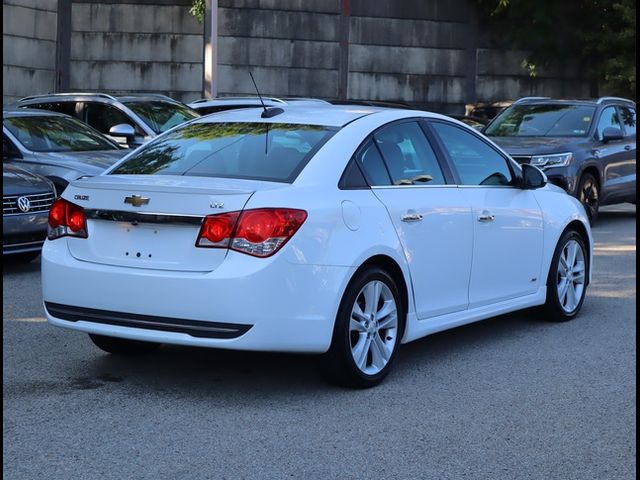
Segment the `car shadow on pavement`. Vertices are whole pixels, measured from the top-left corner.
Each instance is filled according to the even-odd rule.
[[[158,394],[166,395],[216,397],[219,392],[235,391],[253,397],[307,394],[310,389],[322,392],[350,391],[326,385],[318,371],[319,356],[305,355],[230,351],[213,349],[163,345],[156,353],[147,356],[131,357],[119,357],[96,351],[96,356],[87,360],[83,369],[83,376],[75,381],[76,388],[85,389],[108,384],[126,384],[127,394],[137,393],[141,395]],[[451,355],[464,357],[470,351],[495,348],[495,344],[527,335],[530,330],[550,328],[548,324],[535,318],[536,314],[522,312],[498,317],[433,335],[403,346],[392,373],[379,388],[386,389],[393,388],[395,380],[414,373],[416,365],[441,369]]]

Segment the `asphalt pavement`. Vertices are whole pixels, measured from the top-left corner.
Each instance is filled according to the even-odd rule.
[[[636,211],[633,205],[605,207],[595,228],[595,275],[579,318],[564,324],[544,323],[532,312],[515,313],[438,334],[403,346],[392,374],[377,388],[361,391],[346,390],[327,385],[315,370],[316,358],[309,356],[233,352],[165,346],[152,356],[130,359],[112,357],[95,348],[85,334],[55,328],[45,323],[41,301],[39,259],[27,265],[5,265],[3,275],[3,472],[6,479],[323,479],[510,479],[608,480],[636,478]]]

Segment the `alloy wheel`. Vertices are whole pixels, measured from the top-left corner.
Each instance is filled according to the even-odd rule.
[[[359,370],[368,375],[374,375],[382,371],[389,361],[392,355],[397,341],[398,325],[398,314],[396,302],[390,289],[383,281],[375,280],[366,284],[356,297],[351,313],[349,328],[351,351],[355,363]]]
[[[557,287],[558,299],[563,310],[567,313],[572,313],[580,304],[585,288],[586,273],[584,252],[580,245],[576,240],[572,239],[565,245],[559,258],[557,276]]]

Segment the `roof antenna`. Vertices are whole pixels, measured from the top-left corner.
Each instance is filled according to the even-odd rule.
[[[275,107],[267,108],[258,89],[257,85],[250,70],[249,73],[264,110],[261,115],[261,118],[270,118],[275,116],[284,112],[282,108]]]

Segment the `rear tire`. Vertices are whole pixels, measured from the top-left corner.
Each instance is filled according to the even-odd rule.
[[[574,230],[570,229],[563,234],[556,247],[548,275],[547,284],[547,297],[546,302],[542,308],[546,320],[557,322],[571,321],[579,312],[585,299],[589,272],[589,256],[584,240],[580,234]]]
[[[114,337],[93,334],[89,334],[90,338],[95,345],[102,350],[109,353],[119,355],[139,355],[148,354],[153,352],[161,345],[158,343],[148,342],[132,340]]]
[[[368,388],[379,384],[387,375],[396,356],[404,330],[405,319],[404,308],[396,283],[387,272],[379,268],[373,267],[362,271],[353,278],[343,296],[336,319],[331,347],[321,360],[321,371],[329,382],[349,388]]]
[[[577,197],[583,205],[591,224],[592,224],[597,220],[599,208],[599,186],[595,177],[589,173],[584,173],[580,179],[579,185],[577,193]]]

